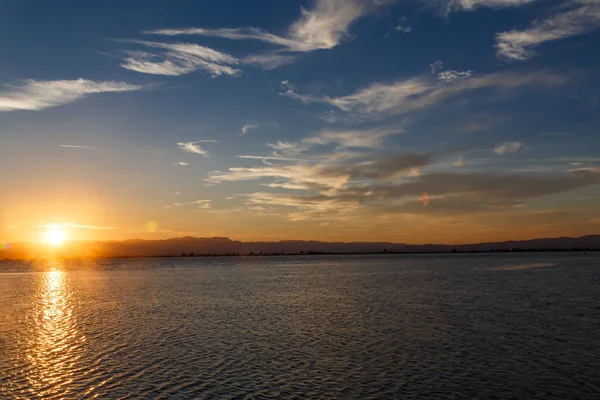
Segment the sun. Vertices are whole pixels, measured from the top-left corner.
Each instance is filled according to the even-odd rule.
[[[55,225],[47,226],[47,230],[44,234],[44,242],[53,246],[59,246],[63,245],[66,239],[66,233],[62,230],[60,226]]]

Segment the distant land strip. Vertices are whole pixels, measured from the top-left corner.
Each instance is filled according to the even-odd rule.
[[[600,235],[590,235],[574,238],[567,237],[455,245],[433,244],[411,244],[380,242],[331,242],[290,240],[275,242],[244,242],[222,237],[204,238],[187,237],[158,240],[144,240],[136,239],[120,241],[70,241],[59,247],[54,248],[38,243],[10,243],[0,246],[0,260],[5,259],[74,258],[121,258],[144,257],[203,257],[226,256],[273,256],[296,255],[357,254],[407,254],[430,253],[467,253],[580,251],[585,252],[600,251]]]

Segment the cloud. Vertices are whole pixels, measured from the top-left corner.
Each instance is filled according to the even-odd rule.
[[[435,60],[429,67],[432,75],[437,75],[442,70],[443,66],[443,62],[439,60]]]
[[[413,29],[412,23],[410,21],[407,17],[402,17],[397,20],[397,21],[396,25],[385,34],[384,37],[387,38],[392,36],[398,33],[407,34],[405,33],[410,33]]]
[[[189,163],[185,162],[176,162],[175,165],[178,166],[189,166]]]
[[[275,150],[288,154],[296,154],[305,152],[312,149],[317,146],[322,146],[335,145],[337,150],[337,155],[345,155],[338,150],[347,149],[378,149],[382,147],[385,140],[391,136],[403,133],[402,127],[384,127],[383,128],[344,130],[322,130],[316,135],[305,137],[299,142],[278,141],[274,143],[267,143],[267,146]]]
[[[103,81],[99,82],[82,79],[75,80],[62,80],[46,81],[26,80],[22,85],[4,85],[9,89],[4,91],[0,91],[0,111],[31,110],[42,110],[48,108],[62,105],[73,102],[93,94],[111,92],[123,92],[140,90],[145,86],[138,85],[134,85],[123,82],[111,81]]]
[[[437,80],[441,82],[448,83],[454,83],[459,80],[470,77],[472,75],[472,71],[462,71],[450,70],[442,71],[444,62],[437,60],[429,65],[430,71],[432,75],[436,76]]]
[[[247,56],[242,59],[242,63],[256,66],[265,70],[270,70],[275,69],[283,65],[289,64],[295,62],[297,59],[297,57],[292,55],[286,55],[278,53],[267,53],[265,54],[259,54]]]
[[[173,36],[182,35],[195,35],[216,37],[234,40],[259,40],[279,47],[291,52],[309,52],[322,49],[331,49],[347,38],[349,28],[355,21],[383,4],[391,2],[390,0],[316,0],[314,8],[309,10],[301,8],[299,18],[289,26],[287,34],[283,36],[274,35],[261,28],[252,27],[207,29],[203,28],[171,29],[162,29],[144,32],[148,34]]]
[[[543,70],[529,73],[509,72],[496,73],[475,77],[461,79],[450,85],[446,84],[424,77],[415,77],[391,83],[375,83],[350,95],[338,97],[321,97],[310,95],[299,95],[291,89],[279,94],[307,103],[324,103],[334,106],[343,111],[357,113],[364,116],[378,116],[382,114],[403,114],[428,107],[463,94],[485,89],[493,89],[506,92],[510,90],[532,87],[540,88],[556,86],[565,83],[567,78],[549,71]]]
[[[399,183],[375,183],[354,187],[342,187],[337,190],[317,195],[292,195],[281,193],[253,193],[247,196],[252,204],[291,207],[296,207],[297,211],[288,215],[292,220],[337,219],[336,213],[341,211],[346,218],[356,218],[360,221],[367,221],[375,217],[390,215],[437,215],[453,217],[457,215],[503,213],[518,210],[525,206],[525,200],[563,193],[600,184],[600,173],[588,171],[562,173],[558,175],[536,174],[532,175],[518,174],[500,174],[491,172],[467,173],[432,173],[419,175]],[[423,192],[428,192],[431,203],[425,208],[419,199]]]
[[[511,153],[516,152],[522,147],[522,143],[514,141],[512,142],[507,142],[503,143],[495,148],[494,151],[497,155],[502,155],[506,153]]]
[[[423,153],[395,153],[385,157],[381,157],[376,160],[350,165],[343,165],[321,166],[317,168],[315,172],[321,176],[330,177],[343,177],[348,181],[358,178],[366,178],[378,180],[393,178],[399,175],[407,174],[413,174],[417,170],[433,163],[434,159],[431,155]]]
[[[446,13],[454,11],[472,11],[478,8],[483,7],[498,9],[502,8],[522,6],[533,2],[537,0],[424,0],[427,2],[441,8]]]
[[[222,75],[237,76],[241,75],[241,70],[233,67],[241,63],[239,59],[228,54],[207,47],[189,43],[163,43],[144,41],[128,41],[145,47],[163,49],[162,53],[152,53],[141,51],[126,51],[127,56],[120,65],[124,68],[147,74],[175,76],[187,74],[199,70],[203,70],[213,77],[217,77]]]
[[[496,214],[506,216],[522,215],[528,200],[567,192],[600,184],[600,168],[590,167],[564,171],[495,173],[455,169],[468,165],[462,157],[457,160],[455,150],[438,155],[411,151],[382,152],[386,136],[402,132],[397,128],[380,128],[371,130],[323,131],[294,143],[282,141],[268,144],[274,151],[271,160],[279,162],[257,167],[232,167],[224,171],[212,171],[205,180],[211,184],[247,181],[257,181],[265,191],[237,195],[236,198],[245,198],[247,207],[268,207],[269,215],[278,215],[293,221],[327,221],[341,225],[351,220],[357,223],[388,217],[415,218],[431,215],[431,223],[440,224],[439,218],[467,218],[471,215]],[[495,148],[498,155],[516,151],[522,146],[520,142],[506,142]],[[424,192],[428,193],[430,202],[426,208],[419,200]],[[334,146],[334,152],[320,153],[321,147]],[[246,159],[266,159],[271,156],[239,156]],[[338,156],[345,149],[354,149],[348,155]],[[443,160],[451,155],[452,160]]]
[[[437,79],[442,82],[449,83],[454,83],[459,80],[470,77],[472,75],[472,71],[469,70],[465,71],[448,70],[441,72],[437,75]]]
[[[174,203],[170,205],[163,206],[163,208],[181,207],[193,205],[200,209],[210,209],[212,205],[212,200],[194,200],[196,201],[186,202],[180,202]]]
[[[384,185],[375,184],[364,186],[360,188],[351,188],[340,191],[340,195],[349,194],[349,198],[364,197],[366,193],[370,193],[370,197],[397,199],[409,196],[417,196],[426,191],[432,196],[464,195],[471,199],[483,199],[500,201],[521,201],[526,199],[561,193],[598,184],[600,183],[600,173],[591,171],[574,171],[557,174],[522,174],[518,173],[508,174],[489,172],[454,173],[455,172],[433,173],[419,175],[414,180],[397,185],[388,184]]]
[[[120,229],[120,228],[109,226],[87,225],[83,224],[79,224],[71,222],[66,222],[62,223],[41,224],[37,227],[46,228],[55,228],[62,227],[78,229],[99,230],[109,230]]]
[[[469,164],[465,159],[463,156],[459,156],[457,160],[453,162],[453,166],[458,167],[465,167],[469,165]]]
[[[83,149],[92,150],[99,149],[101,148],[93,146],[75,145],[63,144],[59,144],[58,147],[69,148]]]
[[[207,209],[211,208],[211,205],[212,201],[210,200],[195,200],[197,201],[193,201],[191,204],[198,206],[198,208],[203,209]]]
[[[176,145],[183,151],[202,155],[206,157],[209,156],[207,152],[199,143],[215,143],[218,141],[212,140],[198,140],[200,141],[181,142]]]
[[[254,129],[256,129],[260,126],[257,124],[245,124],[241,129],[242,134],[240,135],[246,135],[249,130]]]
[[[293,158],[277,156],[259,156],[243,155],[239,155],[238,158],[245,159],[259,159],[265,161],[306,161],[303,159]]]
[[[206,181],[210,183],[231,182],[258,180],[269,178],[284,179],[287,181],[294,182],[308,190],[327,190],[331,188],[340,187],[347,182],[347,178],[336,176],[320,176],[313,166],[306,164],[298,164],[294,165],[288,165],[246,168],[237,167],[229,168],[226,172],[214,171],[209,173]]]
[[[380,180],[393,179],[403,175],[414,174],[418,169],[433,163],[433,157],[427,154],[413,153],[394,153],[371,161],[347,163],[322,163],[312,164],[307,162],[295,164],[248,168],[230,168],[225,172],[214,171],[209,174],[207,181],[211,183],[258,180],[266,178],[274,178],[280,180],[275,184],[293,184],[296,189],[303,188],[308,190],[327,191],[334,189],[339,189],[354,179],[363,178]]]
[[[496,47],[498,57],[510,60],[525,60],[537,54],[532,49],[546,42],[554,41],[590,32],[600,26],[600,0],[568,0],[559,8],[557,12],[545,19],[533,23],[531,27],[521,30],[515,30],[498,33],[496,37],[497,42]]]
[[[317,135],[305,138],[301,141],[302,145],[307,145],[311,147],[315,145],[319,145],[323,146],[331,144],[335,144],[340,148],[365,148],[370,149],[381,148],[385,140],[390,136],[402,133],[404,131],[400,128],[376,128],[367,130],[344,130],[340,131],[324,130]]]

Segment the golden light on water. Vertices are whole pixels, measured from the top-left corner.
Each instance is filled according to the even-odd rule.
[[[35,317],[31,326],[31,333],[28,349],[26,356],[32,368],[31,372],[28,376],[31,386],[44,397],[53,397],[67,395],[68,385],[74,378],[75,361],[85,339],[78,330],[68,273],[64,272],[59,262],[53,267],[40,275],[38,290],[36,294],[37,308],[34,313]]]

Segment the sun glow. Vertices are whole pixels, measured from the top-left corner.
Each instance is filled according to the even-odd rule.
[[[56,225],[52,225],[47,227],[47,229],[43,237],[44,242],[53,246],[62,246],[67,238],[65,233],[60,226]]]

